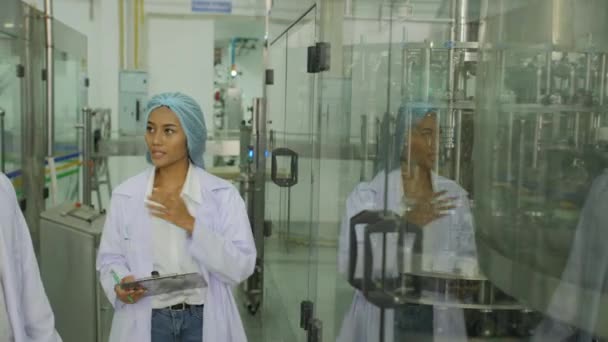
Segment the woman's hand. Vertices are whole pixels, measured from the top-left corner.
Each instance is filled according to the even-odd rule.
[[[185,230],[191,234],[194,228],[195,219],[190,214],[183,199],[177,194],[164,192],[158,189],[154,189],[152,195],[148,197],[147,207],[149,210],[152,216],[162,219],[175,225]]]
[[[446,216],[448,211],[457,208],[454,204],[456,197],[443,197],[446,195],[447,191],[435,192],[432,196],[423,197],[419,197],[412,200],[413,205],[407,209],[405,215],[406,221],[416,225],[421,228],[436,220]]]
[[[133,304],[138,302],[142,297],[145,294],[146,290],[142,288],[125,290],[121,288],[121,286],[117,284],[114,289],[116,294],[120,301],[126,304]],[[135,281],[134,276],[130,275],[125,277],[121,280],[121,284],[127,283]]]
[[[407,165],[402,165],[401,173],[401,177],[404,197],[407,202],[406,212],[402,214],[408,222],[422,228],[432,222],[446,216],[449,211],[456,208],[455,202],[458,197],[445,197],[448,191],[432,192],[432,188],[427,191],[421,190],[420,184],[423,179],[417,179],[415,173],[409,173]]]

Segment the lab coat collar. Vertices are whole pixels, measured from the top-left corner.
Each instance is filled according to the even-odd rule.
[[[190,164],[188,169],[186,178],[182,188],[181,194],[180,194],[182,198],[186,197],[187,198],[199,205],[202,204],[202,199],[200,183],[198,178],[195,173],[195,165]],[[148,181],[145,196],[146,198],[152,194],[153,190],[155,175],[156,168],[153,168],[148,177]]]
[[[215,192],[219,190],[228,189],[232,186],[230,183],[209,173],[206,171],[192,164],[188,173],[193,175],[191,176],[192,181],[188,185],[188,193],[193,192],[192,196],[197,196],[195,200],[199,203],[203,203],[203,194],[207,192]],[[145,198],[147,188],[151,177],[153,176],[155,169],[154,167],[150,167],[143,172],[120,185],[119,187],[115,189],[114,194],[129,197],[140,197]],[[199,191],[194,190],[199,189]]]
[[[431,180],[433,187],[436,191],[442,191],[450,189],[453,185],[457,184],[452,180],[441,176],[433,170],[431,173]],[[396,188],[400,190],[400,195],[403,195],[403,187],[401,174],[401,170],[395,170],[389,174],[389,184],[396,184]],[[380,180],[384,177],[382,172]],[[462,189],[458,186],[459,190],[465,191]]]

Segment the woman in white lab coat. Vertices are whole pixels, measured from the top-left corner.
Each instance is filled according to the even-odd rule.
[[[12,184],[5,175],[0,174],[0,341],[54,342],[62,340],[55,330],[54,316],[40,278],[39,270],[28,229],[18,204]]]
[[[171,341],[240,342],[247,340],[231,289],[251,275],[254,269],[256,252],[251,230],[244,203],[238,192],[231,184],[208,173],[202,168],[206,131],[203,115],[199,106],[191,97],[178,93],[167,93],[154,96],[148,104],[145,119],[147,126],[145,138],[149,151],[146,158],[155,166],[128,180],[114,190],[99,250],[97,265],[103,287],[115,310],[110,341]],[[206,288],[157,296],[144,296],[143,290],[123,291],[116,285],[116,279],[125,282],[151,275],[153,271],[163,274],[199,272],[208,285]]]
[[[469,273],[476,273],[477,266],[473,224],[467,192],[456,183],[433,172],[436,157],[437,127],[437,117],[432,109],[414,112],[401,111],[397,121],[396,146],[404,146],[396,152],[400,167],[387,175],[383,170],[371,181],[359,184],[347,199],[345,217],[342,222],[339,245],[339,267],[342,273],[347,273],[349,259],[350,219],[363,210],[383,210],[386,197],[388,210],[402,215],[410,228],[420,236],[413,239],[419,241],[423,256],[422,267],[424,271],[449,273],[457,269]],[[432,334],[436,331],[448,332],[451,341],[466,340],[464,318],[461,311],[440,312],[429,307],[409,306],[396,313],[392,310],[385,310],[384,341],[401,340],[400,335],[405,330]],[[338,338],[338,342],[379,342],[380,310],[368,301],[357,290],[350,309],[345,318]],[[396,236],[390,236],[387,248],[387,273],[396,273]],[[362,256],[363,233],[357,226],[358,255]],[[379,248],[373,244],[374,254],[379,253]],[[380,268],[379,263],[374,260],[374,268]],[[395,325],[395,319],[406,322]],[[361,258],[356,265],[361,265]]]

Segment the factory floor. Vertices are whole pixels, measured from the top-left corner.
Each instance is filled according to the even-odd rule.
[[[351,304],[353,292],[344,277],[337,272],[337,247],[319,247],[311,255],[309,246],[290,243],[288,247],[286,242],[276,237],[267,240],[265,248],[265,275],[264,302],[262,307],[256,315],[251,315],[246,308],[240,291],[235,291],[244,325],[250,342],[287,342],[306,341],[306,332],[300,328],[300,303],[304,300],[310,300],[314,302],[316,315],[323,323],[323,341],[335,341],[336,335],[345,314]]]

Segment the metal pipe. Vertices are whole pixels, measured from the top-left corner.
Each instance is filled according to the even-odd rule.
[[[3,173],[7,172],[6,171],[5,164],[6,160],[5,127],[5,115],[6,113],[4,109],[0,108],[0,152],[1,156],[0,163],[0,171]]]
[[[366,80],[366,72],[367,68],[366,67],[366,57],[364,49],[361,49],[360,54],[361,75],[361,80],[364,81]],[[362,46],[364,45],[364,38],[362,34],[359,39],[359,45]],[[354,46],[353,49],[354,51]]]
[[[537,103],[541,103],[542,91],[541,93],[542,85],[542,70],[540,66],[540,64],[537,68],[537,78],[536,87],[537,85],[536,94],[536,101]]]
[[[141,28],[142,32],[144,27],[145,21],[145,0],[140,0],[140,4],[139,8],[140,10],[139,15],[139,19],[140,25],[142,29]]]
[[[45,0],[44,7],[45,28],[46,66],[46,109],[47,143],[47,157],[52,158],[54,154],[54,91],[54,63],[53,28],[53,0]]]
[[[499,75],[498,92],[499,96],[502,96],[504,91],[505,74],[506,66],[506,60],[504,51],[500,50],[498,51],[497,52],[497,56],[499,60],[500,66]]]
[[[542,126],[542,118],[543,114],[539,113],[536,120],[535,125],[532,156],[532,167],[537,169],[538,165],[538,157],[540,138]],[[539,63],[537,70],[537,88],[536,99],[537,103],[541,103],[542,93],[542,69]]]
[[[460,173],[461,163],[461,154],[462,146],[461,148],[462,132],[462,110],[458,109],[456,112],[456,127],[455,132],[456,130],[455,147],[456,150],[455,155],[455,166],[454,179],[457,183],[461,183],[460,177],[461,171]]]
[[[391,92],[392,94],[391,87],[392,67],[393,43],[392,45],[393,39],[393,21],[391,21],[389,25],[389,34],[388,39],[389,37],[387,68],[387,103],[386,112],[389,113],[391,112]],[[388,175],[388,168],[386,171]],[[392,5],[391,8],[392,10]]]
[[[580,120],[580,114],[578,111],[575,115],[574,124],[574,143],[576,148],[580,147],[579,146],[579,140]]]
[[[138,21],[139,13],[139,9],[140,1],[138,0],[133,0],[134,4],[133,23],[134,21],[134,57],[133,55],[134,68],[137,69],[139,68],[139,19]]]
[[[552,88],[552,52],[547,52],[547,57],[546,64],[547,62],[546,69],[546,74],[547,72],[546,79],[546,90],[545,94],[548,96],[552,95],[551,94]]]
[[[124,34],[125,36],[124,30],[125,32],[124,25],[124,0],[118,0],[118,5],[119,27],[119,54],[120,68],[121,70],[125,69],[125,39]]]
[[[92,157],[91,159],[92,153],[92,110],[84,106],[82,109],[83,120],[82,149],[82,162],[83,160],[82,169],[82,203],[86,206],[92,205],[91,197],[92,193]]]
[[[521,209],[522,204],[523,192],[523,182],[525,155],[525,120],[520,118],[519,131],[519,151],[517,171],[517,199],[516,201],[517,209]]]
[[[418,17],[420,18],[412,17],[407,17],[396,19],[387,19],[376,17],[375,18],[369,17],[362,17],[349,15],[345,15],[343,19],[347,20],[360,22],[364,21],[383,22],[387,22],[392,20],[400,22],[411,23],[418,23],[441,24],[449,24],[455,21],[450,18],[430,18]]]
[[[367,115],[362,115],[361,118],[361,160],[360,181],[364,181],[366,178],[366,167],[368,156],[368,122]]]
[[[351,16],[353,15],[353,3],[352,5],[353,0],[345,0],[344,17]]]
[[[585,83],[585,91],[589,91],[591,87],[591,79],[592,59],[592,54],[587,52],[586,57],[586,64]]]
[[[425,48],[424,51],[424,63],[423,86],[423,92],[422,97],[424,102],[428,102],[429,101],[430,89],[430,75],[431,53],[431,49],[429,48]],[[389,88],[390,90],[390,86],[389,84]]]
[[[288,195],[287,204],[287,221],[286,240],[285,238],[286,244],[286,250],[289,254],[290,250],[290,240],[291,220],[291,188],[288,188],[287,191]]]
[[[600,105],[604,105],[605,96],[606,82],[606,54],[602,54],[601,57],[601,62],[600,81],[599,102]]]
[[[513,135],[514,119],[514,115],[511,111],[507,116],[508,122],[508,139],[507,162],[506,160],[507,167],[507,182],[509,183],[512,181],[513,177],[512,163],[513,157]]]
[[[599,136],[599,128],[600,128],[599,124],[599,120],[600,114],[598,113],[592,112],[594,113],[590,113],[591,118],[590,119],[590,128],[591,136],[587,139],[592,143],[597,143]]]
[[[440,132],[440,125],[442,118],[443,114],[441,110],[437,110],[436,113],[437,117],[436,124],[436,132]],[[435,143],[435,155],[439,156],[440,154],[440,149],[439,138],[437,135]],[[435,172],[439,173],[439,162],[440,158],[435,158],[434,168]],[[409,149],[408,157],[408,161],[411,160],[411,138],[410,141],[408,145]],[[436,184],[432,185],[434,189],[436,188]],[[410,121],[410,125],[407,127],[412,127],[411,123]],[[453,136],[453,129],[452,131],[452,138]],[[453,127],[453,123],[452,126],[450,127]]]
[[[37,86],[40,81],[40,75],[30,71],[40,69],[35,56],[44,56],[45,50],[45,36],[36,34],[36,24],[40,18],[39,11],[25,5],[23,33],[25,37],[23,65],[25,71],[21,80],[21,145],[22,193],[27,202],[24,215],[30,231],[35,252],[39,254],[39,240],[40,212],[44,211],[45,203],[44,195],[45,181],[45,167],[46,143],[45,124],[46,112],[44,108],[46,88]]]
[[[533,152],[532,167],[537,169],[538,165],[539,154],[541,135],[542,137],[543,121],[543,114],[539,113],[535,124],[534,139]]]
[[[448,93],[449,101],[452,102],[454,97],[454,89],[455,85],[454,80],[455,75],[454,74],[455,65],[454,56],[454,49],[451,47],[448,51]],[[450,8],[451,16],[453,20],[450,26],[450,36],[449,38],[452,43],[456,38],[456,18],[457,14],[456,7],[456,0],[452,0],[450,4]]]
[[[467,24],[468,10],[468,0],[452,0],[457,2],[457,11],[455,19],[456,23],[456,38],[461,42],[468,42],[468,28]]]
[[[570,75],[570,91],[569,89],[570,102],[573,103],[575,92],[576,74],[575,67],[573,66],[571,66]]]
[[[390,130],[391,124],[390,116],[391,108],[391,86],[390,82],[392,73],[392,46],[393,22],[392,19],[389,23],[389,37],[388,68],[387,100],[387,104],[385,117],[387,130],[391,133],[384,136],[389,138],[393,132]],[[388,199],[389,177],[388,177],[390,170],[390,157],[393,152],[393,148],[398,148],[397,146],[393,146],[389,142],[387,145],[385,166],[384,193],[384,215],[388,214]],[[381,285],[383,289],[385,285],[386,259],[386,234],[383,234],[382,243]],[[380,314],[380,327],[384,327],[385,319],[385,309],[381,307]],[[384,341],[385,337],[384,329],[380,328],[379,341]],[[391,12],[394,10],[393,5],[391,5]]]
[[[504,27],[505,15],[502,15],[505,13],[504,4],[504,0],[499,0],[498,7],[498,11],[501,15],[498,16],[498,39],[500,43],[504,42]],[[488,2],[487,0],[483,1],[482,2],[482,8],[485,8],[485,11],[480,12],[482,13],[486,13],[487,16]]]
[[[408,86],[411,84],[411,75],[413,74],[413,70],[415,62],[416,61],[413,60],[409,61],[407,66]],[[411,91],[410,94],[410,100],[413,96],[412,92]]]
[[[401,71],[402,76],[401,79],[401,96],[402,102],[404,98],[405,100],[405,96],[407,85],[407,65],[406,67],[408,57],[407,56],[407,51],[406,47],[402,44],[401,54],[402,58],[401,63],[402,70]],[[406,28],[404,27],[402,31],[402,43],[404,43],[405,43],[406,39]]]

